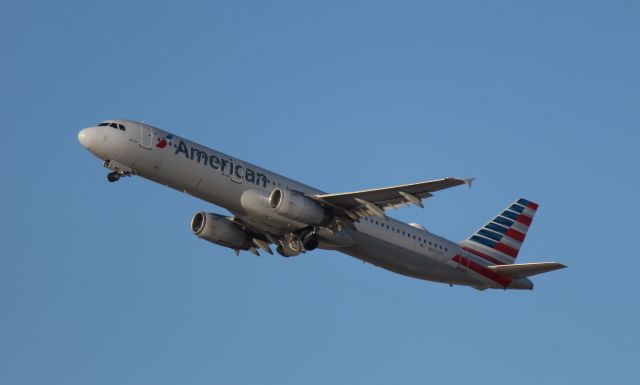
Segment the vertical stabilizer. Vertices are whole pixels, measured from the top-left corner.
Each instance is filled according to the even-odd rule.
[[[492,220],[467,239],[461,242],[460,246],[467,251],[483,259],[487,264],[496,265],[513,264],[518,255],[519,251],[538,208],[538,204],[532,202],[522,198],[517,200]]]

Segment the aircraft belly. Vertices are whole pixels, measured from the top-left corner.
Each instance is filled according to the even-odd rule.
[[[377,266],[402,275],[432,281],[464,285],[475,285],[479,283],[464,272],[454,268],[443,262],[409,249],[403,248],[397,245],[376,237],[360,232],[353,232],[354,246],[338,249],[339,251]]]

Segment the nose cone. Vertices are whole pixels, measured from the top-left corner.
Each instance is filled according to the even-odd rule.
[[[95,128],[91,127],[92,128],[86,128],[79,131],[78,135],[78,139],[81,144],[87,149],[90,149],[93,144],[94,139],[95,135]]]

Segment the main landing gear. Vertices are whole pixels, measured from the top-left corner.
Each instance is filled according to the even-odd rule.
[[[315,232],[315,228],[314,230],[307,233],[303,235],[301,239],[303,244],[303,246],[306,251],[310,251],[314,250],[319,246],[319,242],[317,234]]]
[[[276,249],[279,254],[286,257],[291,257],[303,253],[314,250],[319,246],[319,241],[316,228],[309,227],[304,229],[286,234],[280,245]]]

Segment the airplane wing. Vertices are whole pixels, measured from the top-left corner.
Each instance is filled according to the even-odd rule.
[[[362,217],[373,215],[380,217],[385,217],[384,211],[393,208],[405,205],[412,204],[423,207],[422,200],[432,196],[433,192],[465,184],[470,185],[475,178],[461,179],[449,177],[442,179],[375,189],[343,193],[331,194],[309,195],[309,197],[319,202],[340,210],[352,219],[356,220]]]

